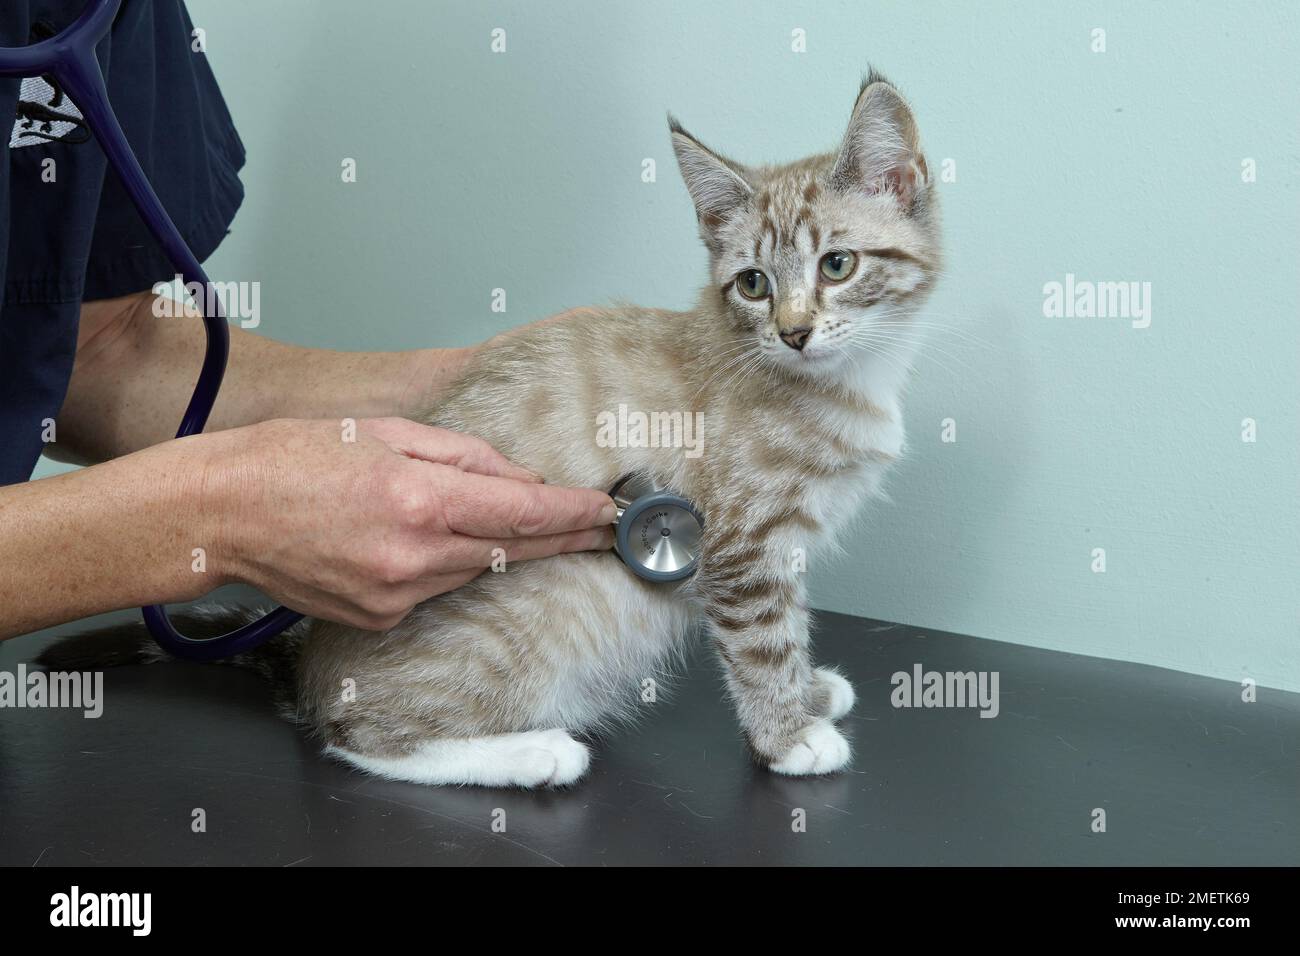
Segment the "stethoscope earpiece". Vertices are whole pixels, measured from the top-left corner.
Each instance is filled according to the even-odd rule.
[[[642,475],[634,474],[621,478],[610,493],[618,508],[615,551],[627,566],[639,577],[652,582],[670,582],[682,580],[696,572],[700,556],[704,524],[704,518],[689,500],[656,484]]]

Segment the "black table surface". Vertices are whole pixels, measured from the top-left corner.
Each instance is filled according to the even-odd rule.
[[[597,742],[591,775],[569,790],[541,792],[429,787],[372,779],[323,758],[295,727],[275,716],[265,687],[254,674],[229,667],[178,663],[111,669],[104,676],[104,714],[95,720],[61,709],[0,709],[0,865],[616,865],[620,864],[1053,865],[1207,865],[1300,864],[1300,695],[1263,688],[1246,704],[1239,683],[819,612],[816,657],[840,666],[858,691],[858,707],[843,724],[855,748],[850,772],[826,778],[785,779],[750,764],[708,649],[700,645],[687,671],[637,725]],[[972,709],[902,709],[891,705],[891,675],[920,663],[926,670],[999,672],[1000,713],[987,720]],[[59,632],[53,631],[0,644],[0,669],[12,672]],[[1105,811],[1105,832],[1093,832],[1097,808]]]

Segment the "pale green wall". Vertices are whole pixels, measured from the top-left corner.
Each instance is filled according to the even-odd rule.
[[[932,166],[954,158],[958,181],[942,184],[950,264],[930,317],[963,330],[935,338],[908,403],[912,453],[890,481],[893,504],[873,509],[845,558],[811,569],[819,607],[1300,690],[1297,331],[1300,48],[1294,4],[958,3],[447,2],[420,0],[192,0],[191,8],[249,151],[246,204],[213,264],[214,278],[262,280],[263,332],[299,342],[354,349],[463,344],[564,308],[618,297],[669,308],[689,303],[705,269],[690,205],[673,164],[663,117],[669,108],[703,139],[745,161],[786,160],[836,144],[868,61],[894,78],[915,105]],[[1042,285],[1065,276],[1153,283],[1153,324],[1137,331],[1124,319],[1044,319]],[[489,312],[490,289],[508,289],[508,314]],[[359,183],[340,183],[341,158],[358,159]],[[491,28],[507,29],[507,53],[489,52]],[[1240,441],[1241,420],[1258,419],[1258,443]],[[658,183],[640,181],[642,158],[658,160]],[[943,418],[957,420],[957,443],[939,443]],[[1090,572],[1092,548],[1106,548],[1108,572]],[[1090,52],[1092,28],[1107,30],[1107,53]],[[807,30],[807,53],[790,52],[793,28]],[[1258,161],[1258,182],[1240,181],[1244,157]]]

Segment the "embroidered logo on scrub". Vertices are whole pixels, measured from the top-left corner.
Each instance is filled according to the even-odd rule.
[[[51,77],[43,76],[22,79],[14,126],[9,143],[10,149],[56,141],[83,143],[90,139],[89,130],[85,127],[81,112]],[[32,43],[54,35],[54,29],[45,23],[37,23],[32,32]]]

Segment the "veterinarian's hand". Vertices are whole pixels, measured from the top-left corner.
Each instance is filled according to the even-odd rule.
[[[599,491],[548,486],[477,438],[396,418],[355,422],[279,420],[205,436],[204,492],[211,518],[208,563],[221,579],[250,583],[299,612],[373,630],[389,629],[420,601],[462,585],[491,566],[574,551],[606,549],[612,545],[615,508],[609,496]]]

